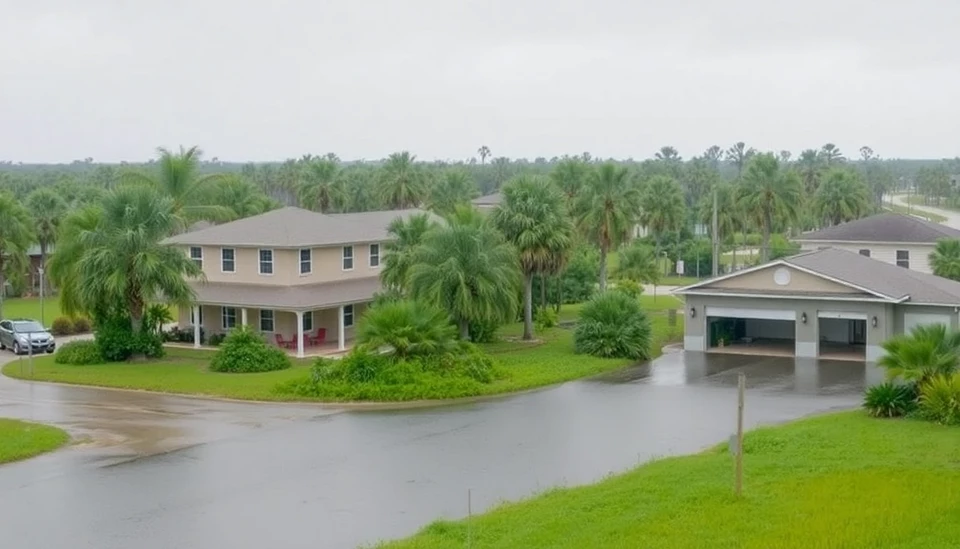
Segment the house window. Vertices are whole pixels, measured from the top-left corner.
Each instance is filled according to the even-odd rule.
[[[306,311],[308,312],[304,312],[302,317],[303,331],[305,333],[311,332],[313,329],[313,315],[311,311]]]
[[[237,312],[236,308],[230,307],[222,307],[222,327],[225,331],[233,328],[236,326],[236,322]]]
[[[198,268],[202,270],[203,266],[203,255],[201,247],[190,247],[190,258],[194,261]]]
[[[345,305],[343,308],[343,325],[345,328],[353,326],[354,322],[354,307],[351,303],[351,305]]]
[[[342,270],[353,270],[353,246],[344,246],[342,250]]]
[[[231,248],[221,248],[221,270],[225,273],[231,273],[235,272],[235,249]]]
[[[369,267],[378,267],[380,263],[380,249],[379,244],[370,244],[369,253]]]
[[[896,255],[897,261],[897,265],[905,268],[909,269],[909,250],[897,250]]]
[[[312,249],[301,249],[299,252],[300,274],[303,275],[312,273]]]
[[[263,275],[273,275],[273,250],[269,249],[261,249],[259,252],[259,272]]]
[[[190,324],[196,327],[197,323],[196,322],[194,308],[191,308],[190,313]],[[201,327],[203,324],[203,308],[199,306],[199,320]]]
[[[860,255],[867,257],[871,257],[871,251],[868,249],[860,249],[859,252]]]
[[[274,332],[274,310],[266,310],[260,309],[260,332]]]

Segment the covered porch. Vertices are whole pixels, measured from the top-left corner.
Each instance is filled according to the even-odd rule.
[[[355,326],[380,286],[378,279],[372,278],[313,285],[244,288],[235,284],[201,284],[196,288],[197,302],[189,309],[181,309],[178,321],[181,330],[193,330],[193,346],[198,348],[214,334],[225,334],[237,326],[248,326],[262,335],[265,341],[280,348],[297,357],[334,355],[343,353],[353,346]]]

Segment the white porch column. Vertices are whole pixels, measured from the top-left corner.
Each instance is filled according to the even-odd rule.
[[[200,306],[194,306],[193,309],[194,331],[194,341],[193,348],[200,348],[201,342],[201,335]]]
[[[246,308],[242,308],[241,311],[241,326],[247,326],[248,324],[248,309]]]
[[[303,311],[296,311],[297,325],[297,358],[304,358],[304,343],[303,320]]]
[[[344,307],[342,304],[339,308],[338,321],[338,351],[345,351],[345,337],[344,314]]]

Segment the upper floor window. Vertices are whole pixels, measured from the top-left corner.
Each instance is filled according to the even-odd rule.
[[[312,271],[312,249],[301,249],[299,252],[299,271],[301,275],[310,274]]]
[[[369,267],[378,267],[380,263],[380,244],[370,244],[369,253]]]
[[[221,271],[227,273],[232,273],[236,271],[235,258],[235,249],[231,248],[221,248]]]
[[[897,250],[896,255],[897,261],[897,265],[901,267],[907,268],[909,269],[909,250]]]
[[[352,327],[354,323],[354,307],[351,303],[350,305],[343,305],[343,327]]]
[[[259,252],[259,270],[260,274],[269,275],[273,274],[274,270],[273,259],[273,249],[261,249]]]
[[[871,251],[868,249],[860,249],[859,252],[860,255],[867,257],[871,257]]]
[[[353,246],[344,246],[342,249],[342,270],[352,270],[354,265]]]
[[[274,311],[261,309],[260,312],[260,331],[265,332],[274,332]]]
[[[203,252],[202,247],[190,247],[190,257],[198,267],[201,271],[203,267]]]
[[[236,322],[237,312],[236,308],[230,307],[222,307],[222,327],[225,331],[233,328],[236,326]]]

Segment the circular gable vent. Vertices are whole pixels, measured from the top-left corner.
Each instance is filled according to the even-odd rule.
[[[782,267],[777,269],[774,273],[774,281],[777,285],[784,286],[789,285],[791,278],[791,272],[786,268]]]

